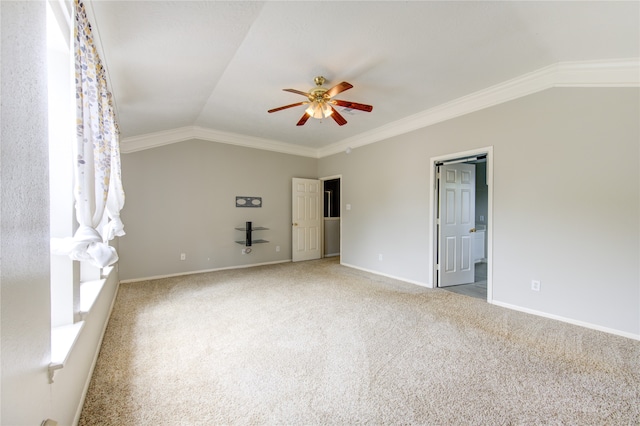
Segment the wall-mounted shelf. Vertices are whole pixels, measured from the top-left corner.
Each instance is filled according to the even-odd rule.
[[[260,231],[267,230],[270,228],[260,227],[253,227],[251,222],[246,222],[246,227],[236,227],[235,229],[239,231],[245,231],[245,240],[241,241],[235,241],[236,243],[247,247],[251,247],[255,243],[268,243],[269,241],[262,239],[253,239],[252,234],[255,231]]]

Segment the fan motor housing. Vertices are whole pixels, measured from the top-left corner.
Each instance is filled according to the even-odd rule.
[[[321,101],[325,100],[326,96],[325,95],[327,91],[327,89],[321,87],[317,87],[312,89],[309,91],[308,97],[311,102],[316,101],[320,102]]]

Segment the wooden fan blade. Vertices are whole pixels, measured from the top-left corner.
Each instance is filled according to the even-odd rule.
[[[305,124],[310,117],[306,112],[305,112],[303,116],[301,118],[296,125],[299,126],[301,126]]]
[[[338,112],[332,105],[329,105],[333,111],[333,112],[331,115],[331,116],[337,124],[341,126],[347,123],[346,119],[341,115]]]
[[[353,87],[350,83],[346,82],[342,82],[337,85],[333,87],[326,92],[326,95],[331,98],[339,93],[340,93]]]
[[[307,92],[299,91],[301,90],[291,89],[283,89],[283,91],[285,91],[293,93],[302,95],[306,97],[309,97],[309,95]]]
[[[373,108],[371,105],[362,104],[348,101],[338,100],[332,100],[331,102],[332,104],[347,108],[360,110],[364,111],[371,112]]]
[[[308,102],[299,102],[297,103],[296,103],[280,107],[269,110],[268,113],[271,113],[294,107],[310,103]]]

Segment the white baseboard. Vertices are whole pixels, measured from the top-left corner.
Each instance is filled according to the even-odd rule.
[[[591,329],[608,333],[635,340],[640,340],[640,335],[606,327],[548,313],[518,306],[498,301],[492,300],[489,303],[502,307],[555,320]],[[340,263],[344,266],[382,276],[429,288],[433,288],[431,284],[410,280],[404,278],[391,275],[345,263]]]
[[[569,318],[547,313],[502,302],[493,300],[491,303],[495,305],[514,310],[559,321],[591,329],[608,333],[635,340],[640,340],[640,335],[606,327]]]
[[[391,275],[372,270],[341,262],[341,265],[344,266],[355,269],[374,274],[401,281],[428,288],[433,288],[431,283],[425,283],[418,281],[416,281],[401,277]]]
[[[290,259],[285,260],[251,264],[241,265],[225,267],[209,269],[192,271],[188,271],[179,273],[163,275],[154,276],[138,278],[133,279],[121,280],[120,283],[129,283],[168,278],[182,276],[211,272],[226,270],[239,269],[249,268],[259,266],[276,264],[283,263],[287,263],[293,261]]]

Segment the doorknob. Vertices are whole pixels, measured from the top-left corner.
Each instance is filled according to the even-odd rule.
[[[472,228],[468,231],[471,233],[475,233],[476,232],[476,228]]]
[[[298,224],[296,223],[291,224],[294,226],[298,226]]]

